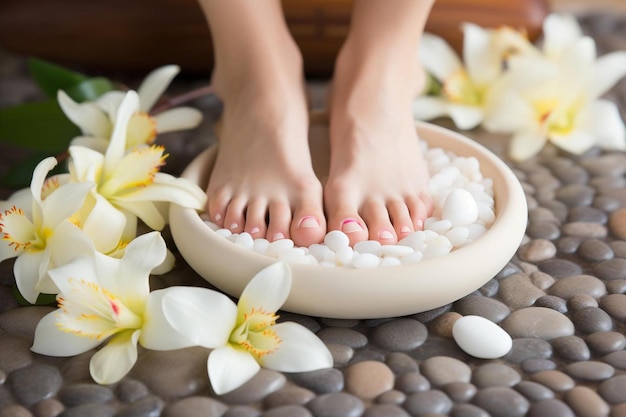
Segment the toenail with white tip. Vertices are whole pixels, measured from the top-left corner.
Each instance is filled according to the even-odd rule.
[[[315,228],[320,227],[320,223],[316,217],[312,216],[307,216],[302,218],[298,226],[300,228]]]
[[[228,227],[232,230],[233,230],[237,228],[238,228],[238,224],[237,223],[233,223]]]
[[[352,219],[348,219],[343,222],[341,226],[341,230],[345,233],[347,234],[361,231],[365,230],[363,228],[357,220]]]
[[[394,236],[393,235],[390,231],[386,230],[381,230],[378,235],[379,239],[386,240],[393,239]]]

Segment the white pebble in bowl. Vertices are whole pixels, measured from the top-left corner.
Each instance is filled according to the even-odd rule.
[[[512,338],[508,333],[495,323],[483,317],[474,315],[468,315],[457,320],[454,324],[452,330],[452,334],[455,341],[461,349],[470,355],[478,358],[487,359],[493,359],[501,357],[507,354],[512,349]]]
[[[266,253],[288,250],[293,279],[291,291],[283,310],[320,317],[349,318],[369,318],[401,316],[431,309],[450,303],[476,290],[499,272],[515,253],[524,235],[527,217],[526,201],[520,183],[504,162],[484,147],[452,131],[425,123],[416,123],[418,135],[430,148],[433,172],[429,186],[443,191],[437,194],[436,211],[424,231],[414,233],[389,247],[370,243],[350,247],[339,233],[323,245],[313,245],[304,253],[294,253],[293,243],[271,243],[256,238],[250,251],[248,238],[240,239],[245,245],[232,243],[240,238],[221,230],[213,231],[196,211],[172,205],[170,209],[170,227],[176,246],[189,265],[209,282],[230,295],[237,297],[252,277],[259,271],[278,259]],[[460,227],[470,217],[452,220],[441,218],[446,197],[456,186],[453,182],[462,174],[473,170],[477,165],[482,179],[472,178],[472,185],[463,188],[473,196],[477,210],[477,222]],[[323,182],[328,170],[328,125],[322,121],[311,125],[310,145],[315,171]],[[211,147],[197,157],[181,175],[205,189],[217,152],[217,147]],[[460,157],[451,164],[450,153]],[[493,196],[481,192],[491,187]]]

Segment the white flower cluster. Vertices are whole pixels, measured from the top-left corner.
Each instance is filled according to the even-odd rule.
[[[480,125],[491,132],[511,134],[510,155],[514,160],[522,160],[532,157],[549,142],[570,153],[580,154],[595,146],[611,150],[626,150],[626,128],[615,103],[600,97],[626,74],[626,51],[618,51],[596,58],[595,40],[583,34],[575,18],[568,15],[551,14],[543,23],[543,46],[539,48],[527,41],[525,34],[506,27],[487,30],[471,23],[463,24],[464,40],[462,61],[443,39],[426,33],[420,46],[420,59],[425,69],[440,85],[439,91],[418,97],[413,104],[414,116],[422,121],[448,115],[459,129],[468,130]]]

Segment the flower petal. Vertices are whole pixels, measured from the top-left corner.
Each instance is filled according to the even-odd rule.
[[[42,264],[47,257],[44,251],[29,251],[27,252],[23,252],[16,260],[14,266],[14,274],[17,287],[20,293],[29,303],[33,304],[35,303],[40,292],[36,289],[40,280],[40,271]],[[45,266],[47,270],[47,263]]]
[[[515,134],[510,143],[509,153],[512,158],[516,160],[524,160],[533,156],[541,150],[547,141],[546,137],[537,132],[527,131],[523,131]]]
[[[626,150],[626,128],[616,104],[607,100],[597,100],[591,105],[590,112],[590,125],[588,128],[596,139],[596,143],[601,147],[605,149],[618,150]]]
[[[186,338],[193,341],[195,345],[213,348],[224,346],[227,342],[236,322],[237,314],[237,307],[228,297],[215,291],[203,288],[193,287],[170,287],[163,297],[162,306],[164,315],[168,323]]]
[[[153,230],[162,230],[166,223],[165,219],[152,201],[130,201],[125,198],[116,198],[114,201],[117,207],[123,209],[142,220],[147,226]]]
[[[30,188],[33,197],[37,202],[41,202],[41,197],[42,189],[46,180],[48,174],[57,164],[57,160],[53,157],[48,157],[43,160],[35,167],[31,181]]]
[[[333,367],[333,361],[332,355],[324,343],[312,332],[299,324],[292,322],[284,322],[273,326],[273,329],[281,340],[277,350],[274,352],[262,357],[259,361],[263,367],[281,372],[304,372]]]
[[[447,115],[447,111],[448,103],[440,98],[427,96],[421,96],[414,99],[412,106],[412,110],[414,118],[426,121]]]
[[[469,130],[479,125],[483,119],[483,110],[481,107],[458,104],[450,104],[448,107],[448,112],[456,127],[463,130]]]
[[[83,256],[87,257],[94,256],[95,251],[95,247],[89,236],[85,233],[77,226],[67,221],[63,221],[54,229],[54,233],[47,239],[46,246],[50,252],[52,262],[54,266],[60,266],[68,263],[75,258]]]
[[[486,30],[475,24],[466,23],[462,25],[464,37],[463,38],[463,57],[466,68],[472,82],[478,85],[486,85],[495,79],[501,71],[502,65],[501,57],[497,56],[491,44],[492,35]]]
[[[593,83],[591,95],[594,98],[599,97],[604,94],[616,84],[620,79],[626,75],[626,51],[618,51],[603,56],[597,59],[596,63],[595,63]]]
[[[211,385],[216,394],[220,395],[231,391],[239,387],[256,375],[261,367],[249,353],[235,349],[229,345],[213,350],[209,355],[207,367]]]
[[[163,156],[164,148],[160,146],[144,146],[135,148],[132,152],[127,153],[117,164],[114,171],[107,171],[108,177],[101,185],[100,192],[104,195],[109,196],[120,195],[126,192],[131,192],[136,188],[142,188],[148,186],[152,183],[155,174],[164,163],[165,156]]]
[[[61,331],[57,326],[58,316],[64,313],[58,309],[43,317],[36,326],[34,337],[34,341],[31,350],[34,352],[50,356],[65,357],[77,355],[88,351],[98,346],[102,342],[94,338],[82,337],[73,333]]]
[[[139,330],[132,331],[128,330],[112,337],[110,341],[101,349],[92,356],[90,363],[90,373],[95,382],[99,384],[112,384],[117,382],[123,378],[132,368],[136,362],[138,355],[137,348],[137,344],[141,331]]]
[[[171,271],[174,268],[176,260],[174,255],[168,248],[167,253],[165,260],[161,264],[154,268],[151,272],[152,275],[161,275]]]
[[[90,181],[99,182],[99,178],[96,178],[94,174],[97,174],[104,162],[104,156],[100,153],[94,150],[80,146],[70,146],[69,151],[71,158],[69,170],[73,180],[77,182]],[[93,167],[97,167],[98,169],[94,171]]]
[[[260,310],[271,313],[275,312],[283,305],[287,298],[291,288],[291,271],[288,264],[284,262],[276,262],[258,272],[250,281],[243,290],[238,303],[238,311],[240,316],[250,311],[251,309]],[[239,317],[238,322],[243,322],[243,317]]]
[[[595,139],[590,133],[577,130],[567,135],[550,135],[549,140],[558,147],[568,152],[575,154],[582,154],[595,145]]]
[[[0,261],[18,256],[26,250],[37,238],[35,227],[27,217],[25,212],[19,208],[14,206],[0,214]]]
[[[461,61],[455,52],[443,38],[428,33],[424,33],[421,39],[419,50],[420,61],[426,71],[430,73],[439,80],[442,81],[463,68]]]
[[[167,88],[175,76],[179,73],[180,69],[177,65],[168,65],[156,69],[149,73],[138,88],[138,92],[140,100],[140,111],[148,112]]]
[[[190,129],[197,127],[201,122],[203,118],[202,112],[196,109],[188,107],[180,107],[172,109],[160,113],[154,117],[156,124],[156,129],[158,133],[162,133]]]
[[[79,104],[75,102],[63,91],[59,90],[57,94],[58,103],[65,114],[75,125],[79,127],[84,134],[92,135],[98,137],[108,137],[111,132],[111,123],[107,115],[100,110],[95,104],[88,102]]]
[[[49,195],[42,203],[42,208],[44,213],[43,228],[53,228],[79,210],[83,204],[85,197],[95,185],[93,182],[82,182],[80,183],[69,183],[63,185]]]
[[[120,275],[124,277],[126,286],[134,284],[128,281],[136,278],[147,282],[147,280],[139,277],[147,277],[154,268],[158,266],[164,261],[167,251],[165,241],[159,232],[151,232],[139,236],[129,243],[125,250],[125,253],[120,264]]]
[[[88,283],[99,283],[94,260],[92,257],[77,257],[70,262],[47,271],[51,278],[58,287],[60,294],[68,294],[72,292],[73,286],[70,278],[87,282]]]
[[[79,136],[72,139],[69,146],[78,146],[88,148],[103,154],[105,153],[109,142],[107,139],[101,137],[83,136]]]
[[[126,218],[124,214],[117,210],[113,205],[100,195],[95,194],[95,203],[84,222],[82,228],[90,237],[94,243],[98,251],[106,253],[116,248],[124,230]]]
[[[543,24],[543,32],[544,36],[543,49],[546,55],[556,58],[560,58],[561,54],[573,43],[577,41],[582,35],[582,31],[575,17],[571,15],[553,13],[546,17]]]
[[[115,123],[108,147],[105,154],[104,167],[105,173],[109,173],[113,172],[126,153],[126,137],[128,124],[131,117],[138,108],[139,104],[139,97],[135,91],[130,90],[126,94],[117,111]]]

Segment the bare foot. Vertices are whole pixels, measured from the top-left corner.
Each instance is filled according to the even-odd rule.
[[[423,229],[424,220],[432,213],[432,200],[427,191],[428,173],[419,148],[418,139],[411,111],[411,101],[424,82],[424,76],[417,62],[417,49],[408,55],[399,48],[382,50],[362,49],[348,41],[341,51],[337,61],[330,100],[330,133],[331,155],[329,178],[324,190],[324,198],[328,219],[329,230],[341,230],[349,236],[351,244],[364,240],[375,240],[385,244],[393,244],[411,232]]]
[[[207,189],[208,199],[207,208],[211,220],[219,226],[230,229],[234,233],[248,232],[255,238],[265,237],[271,241],[289,237],[299,246],[308,246],[323,239],[326,229],[322,198],[322,187],[313,170],[308,145],[308,111],[300,55],[289,41],[286,47],[273,49],[265,54],[251,54],[238,58],[235,68],[217,67],[213,79],[214,85],[224,104],[217,159]]]

